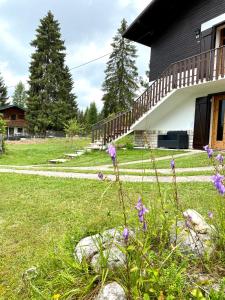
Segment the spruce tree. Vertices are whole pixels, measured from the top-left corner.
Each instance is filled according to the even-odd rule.
[[[84,114],[83,110],[78,110],[77,117],[78,123],[80,124],[84,124],[85,122]]]
[[[86,109],[84,113],[84,120],[86,126],[88,123],[89,107],[86,107]]]
[[[36,38],[30,43],[36,49],[32,56],[30,67],[30,74],[29,83],[30,87],[28,92],[27,107],[27,117],[30,132],[45,135],[47,129],[56,130],[63,130],[66,122],[77,116],[77,111],[76,96],[72,93],[73,85],[72,78],[68,68],[65,64],[65,50],[64,42],[61,38],[60,27],[58,21],[54,19],[53,13],[48,12],[47,16],[40,20],[40,24],[37,30]]]
[[[92,102],[90,105],[88,113],[88,122],[89,126],[91,126],[96,123],[97,123],[98,117],[98,113],[97,108],[95,102]]]
[[[0,107],[8,104],[7,101],[8,97],[7,99],[7,89],[4,83],[4,81],[2,77],[0,77]]]
[[[26,104],[27,93],[26,92],[24,84],[21,81],[16,85],[14,93],[12,97],[13,101],[13,104],[17,105],[23,108],[25,108]]]
[[[122,19],[121,25],[116,34],[111,45],[112,47],[112,52],[109,58],[105,72],[105,80],[103,84],[103,89],[104,93],[102,101],[104,102],[103,108],[103,112],[104,118],[111,114],[131,107],[136,96],[136,92],[138,88],[138,74],[136,65],[135,60],[137,56],[136,53],[136,49],[132,42],[128,40],[123,38],[122,35],[127,28],[127,23],[125,19]]]

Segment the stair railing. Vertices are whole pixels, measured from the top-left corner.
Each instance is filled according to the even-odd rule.
[[[128,132],[133,124],[148,111],[153,107],[163,98],[173,91],[173,90],[195,85],[205,82],[221,79],[225,77],[225,46],[207,51],[176,62],[170,65],[146,90],[141,96],[137,98],[133,105],[129,110],[121,112],[113,116],[103,120],[98,123],[93,125],[92,130],[92,141],[102,139],[103,143],[104,144],[108,143]]]

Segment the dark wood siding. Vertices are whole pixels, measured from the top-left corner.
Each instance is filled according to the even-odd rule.
[[[201,24],[221,14],[225,13],[225,0],[199,0],[184,14],[178,16],[168,28],[158,35],[158,38],[153,41],[151,49],[150,76],[150,80],[154,80],[172,63],[197,54],[201,51],[207,50],[211,47],[214,48],[214,46],[209,39],[214,38],[213,30],[203,33],[203,41],[201,42],[197,41],[195,35],[195,30],[201,29]]]
[[[210,123],[211,109],[211,98],[209,95],[208,97],[204,97],[198,98],[196,100],[195,114],[194,133],[193,148],[196,149],[203,149],[203,146],[207,145],[209,142]]]

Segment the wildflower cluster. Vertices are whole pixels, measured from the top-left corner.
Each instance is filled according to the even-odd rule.
[[[225,187],[223,183],[224,177],[225,176],[223,176],[218,173],[212,177],[213,183],[215,187],[221,195],[224,195],[225,193]]]
[[[223,195],[225,194],[225,187],[223,182],[225,178],[224,176],[220,175],[217,166],[215,172],[217,173],[213,176],[212,177],[212,181],[215,187],[220,194]],[[210,145],[207,145],[202,148],[207,152],[209,158],[212,159],[213,159],[213,150],[208,146]],[[221,154],[218,154],[215,159],[216,159],[216,161],[223,166],[224,158]]]
[[[221,164],[223,164],[224,158],[221,154],[218,154],[216,158],[217,161]]]
[[[143,226],[143,230],[146,231],[147,229],[147,224],[145,220],[145,214],[149,212],[149,210],[144,206],[141,198],[139,197],[137,204],[135,207],[136,208],[138,212],[138,217],[141,224],[142,222]]]
[[[213,150],[208,146],[210,145],[207,145],[202,148],[207,152],[208,155],[208,158],[212,158],[213,154]]]
[[[112,159],[113,164],[115,167],[116,161],[116,149],[114,145],[110,144],[108,148],[108,152]]]

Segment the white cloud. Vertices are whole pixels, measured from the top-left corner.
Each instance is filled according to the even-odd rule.
[[[78,66],[82,64],[97,58],[111,52],[111,45],[110,47],[111,40],[107,40],[103,42],[96,41],[92,41],[84,44],[74,44],[70,46],[67,47],[68,51],[67,59],[67,63],[70,68],[76,66]],[[96,61],[96,63],[98,62],[102,63],[102,61],[98,60],[100,61]]]
[[[22,81],[25,85],[26,88],[28,88],[27,79],[26,75],[20,75],[17,73],[16,75],[9,67],[9,63],[5,61],[0,61],[0,65],[1,75],[3,78],[5,84],[8,88],[8,95],[11,96],[13,95],[15,85],[17,85],[19,81]]]
[[[102,101],[101,101],[103,94],[102,90],[97,87],[93,85],[92,85],[90,80],[85,78],[81,78],[76,81],[75,93],[78,95],[79,95],[78,100],[80,109],[84,110],[86,107],[90,105],[90,103],[94,101],[99,109],[103,108],[102,107]]]
[[[13,52],[18,54],[23,57],[25,56],[29,56],[30,52],[31,52],[31,48],[27,44],[26,46],[19,41],[16,37],[16,36],[11,33],[10,30],[10,24],[4,20],[0,20],[0,43],[6,48],[9,50],[13,51]]]
[[[137,14],[139,13],[147,7],[147,5],[152,1],[150,0],[118,0],[121,7],[126,8],[124,7],[132,6],[137,10]]]

